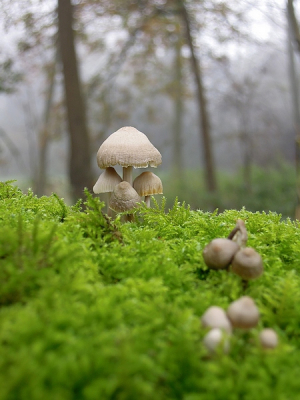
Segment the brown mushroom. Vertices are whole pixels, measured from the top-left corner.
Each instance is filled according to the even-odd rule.
[[[231,271],[240,276],[245,282],[251,279],[255,279],[262,275],[263,271],[263,262],[261,257],[254,249],[250,247],[245,248],[241,249],[234,255],[232,262]]]
[[[278,338],[277,334],[273,329],[269,328],[264,328],[260,333],[259,337],[261,345],[264,349],[272,349],[278,346]]]
[[[211,241],[203,250],[203,257],[206,264],[209,268],[217,270],[227,268],[230,264],[235,254],[239,249],[239,247],[237,243],[231,240],[224,238],[216,238]]]
[[[227,311],[227,315],[231,323],[234,328],[248,329],[252,328],[256,326],[259,320],[259,312],[252,298],[248,296],[244,296],[231,303]]]
[[[114,189],[110,200],[109,207],[114,211],[118,213],[123,212],[127,212],[127,214],[131,214],[137,207],[141,200],[137,193],[128,182],[124,181],[116,185]]]
[[[160,152],[152,145],[147,136],[133,127],[123,127],[112,134],[103,142],[98,151],[97,156],[97,163],[100,168],[106,168],[110,166],[121,165],[123,168],[123,180],[126,181],[132,185],[132,167],[139,168],[145,168],[149,165],[153,167],[160,165],[162,161]]]
[[[158,176],[153,173],[149,171],[148,171],[141,173],[133,182],[133,186],[134,188],[141,197],[145,195],[145,202],[148,207],[150,207],[150,196],[153,195],[158,194],[162,194],[163,192],[163,188],[161,180]]]

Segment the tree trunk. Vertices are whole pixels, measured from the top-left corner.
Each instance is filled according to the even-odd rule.
[[[52,104],[55,81],[56,70],[58,61],[58,51],[56,51],[56,54],[48,76],[48,88],[46,96],[46,101],[44,113],[43,126],[41,131],[39,134],[39,158],[37,176],[35,192],[36,192],[37,196],[42,196],[45,192],[45,188],[47,181],[47,171],[48,159],[47,161],[48,146],[50,141],[49,124],[51,108]]]
[[[194,76],[196,84],[197,96],[199,111],[199,115],[201,118],[201,123],[199,124],[200,130],[200,136],[203,143],[203,147],[205,167],[205,177],[207,190],[211,193],[215,193],[217,189],[216,175],[215,170],[215,165],[213,157],[212,146],[209,117],[207,107],[207,103],[204,85],[203,86],[202,71],[200,61],[197,57],[194,48],[189,16],[183,0],[179,0],[181,8],[181,16],[185,27],[187,42],[190,49],[192,66]]]
[[[294,53],[292,45],[293,38],[295,40],[298,46],[297,48],[300,54],[299,43],[297,39],[298,26],[294,26],[297,25],[293,7],[293,2],[289,0],[287,6],[288,34],[288,44],[289,66],[289,76],[291,88],[292,101],[293,109],[293,121],[295,132],[295,153],[296,183],[296,203],[295,218],[300,220],[300,118],[299,95],[299,88],[297,76],[295,66]]]
[[[174,116],[173,139],[173,170],[174,176],[176,180],[181,186],[183,182],[183,167],[182,146],[182,142],[181,138],[182,128],[183,106],[182,68],[182,64],[181,47],[180,39],[178,36],[175,46],[175,67],[174,86],[175,90],[174,109]]]
[[[67,111],[68,126],[70,138],[69,175],[74,199],[82,197],[84,187],[92,188],[92,175],[90,157],[90,149],[89,138],[86,120],[85,107],[82,94],[79,76],[77,59],[75,49],[74,33],[72,25],[73,21],[73,17],[71,0],[58,0],[58,20],[59,32],[60,52],[63,68],[65,95],[65,99]]]

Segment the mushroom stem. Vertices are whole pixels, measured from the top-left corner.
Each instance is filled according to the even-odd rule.
[[[133,167],[131,166],[127,166],[129,167],[123,167],[123,180],[127,182],[132,186],[133,181],[132,178],[132,171]]]
[[[150,195],[146,196],[145,197],[145,202],[148,208],[150,208]]]

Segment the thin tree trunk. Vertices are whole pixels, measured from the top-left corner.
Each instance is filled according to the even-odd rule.
[[[39,159],[37,175],[36,187],[35,191],[38,196],[42,196],[45,192],[45,188],[47,181],[47,168],[48,162],[47,158],[48,148],[50,140],[49,125],[50,115],[53,98],[56,71],[58,60],[58,50],[57,50],[51,69],[48,76],[48,88],[46,102],[45,106],[43,123],[43,127],[39,135]]]
[[[175,46],[175,76],[174,85],[175,91],[174,114],[173,141],[174,145],[173,150],[173,169],[174,175],[181,186],[183,179],[183,167],[182,144],[182,140],[181,136],[182,132],[183,102],[182,71],[182,65],[181,46],[180,39],[178,36]]]
[[[205,167],[205,177],[207,190],[212,193],[216,192],[217,188],[215,165],[213,157],[209,116],[208,113],[206,96],[202,76],[202,70],[199,58],[196,55],[191,32],[191,28],[189,15],[183,0],[179,1],[181,8],[181,14],[185,28],[187,42],[190,49],[192,66],[194,76],[196,84],[198,105],[199,107],[199,114],[201,118],[201,124],[199,124],[200,130],[200,136],[203,143],[203,147]]]
[[[81,90],[75,46],[74,33],[72,25],[73,21],[72,5],[70,0],[58,0],[58,20],[59,32],[60,52],[63,68],[65,94],[70,140],[69,173],[72,192],[74,198],[82,197],[84,187],[92,188],[92,175],[90,157],[90,144],[86,120],[85,107]]]
[[[293,2],[289,0],[287,6],[288,34],[288,44],[289,66],[289,74],[291,89],[292,100],[293,110],[293,120],[295,132],[295,155],[296,181],[296,195],[297,193],[296,203],[295,218],[300,220],[300,111],[299,92],[299,88],[295,65],[294,54],[292,42],[295,37],[296,36],[292,34],[295,32],[295,24],[296,20],[294,15]],[[295,42],[299,45],[298,41]]]

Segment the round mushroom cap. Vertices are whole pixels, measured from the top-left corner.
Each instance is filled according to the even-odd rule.
[[[224,330],[229,333],[232,331],[231,324],[227,316],[225,311],[220,307],[216,306],[210,306],[202,316],[201,318],[201,322],[203,327],[215,328],[219,328]]]
[[[96,194],[103,193],[112,192],[115,186],[123,180],[121,178],[112,166],[105,169],[105,170],[99,177],[93,188],[93,192]]]
[[[152,145],[147,136],[133,127],[123,127],[112,134],[106,139],[100,147],[97,154],[97,163],[100,168],[106,168],[109,166],[120,165],[124,167],[132,166],[138,168],[145,168],[149,165],[152,167],[156,167],[161,164],[162,160],[160,152]]]
[[[229,344],[228,337],[225,336],[227,336],[222,329],[216,328],[214,328],[208,332],[205,336],[203,340],[203,342],[208,351],[213,354],[221,344],[223,344],[223,348],[222,349],[224,353],[228,353],[229,351]]]
[[[232,262],[232,272],[238,275],[245,280],[255,279],[262,275],[263,271],[263,262],[261,257],[254,249],[250,247],[245,248],[240,250],[234,255]]]
[[[141,173],[133,182],[133,186],[134,188],[140,196],[148,196],[156,194],[162,194],[163,192],[163,188],[161,180],[158,176],[153,173],[149,171],[148,171]]]
[[[259,336],[260,342],[263,348],[267,349],[271,349],[277,347],[278,343],[278,338],[277,334],[273,329],[269,328],[266,328],[261,331]]]
[[[118,212],[125,212],[125,211],[129,213],[133,211],[137,207],[141,200],[137,193],[128,182],[124,181],[116,185],[111,196],[109,206],[113,211]]]
[[[238,244],[229,239],[223,238],[216,238],[211,241],[203,250],[203,257],[206,264],[209,268],[217,270],[227,268],[231,262],[235,254],[239,249]]]
[[[252,298],[248,296],[244,296],[231,303],[227,311],[227,315],[231,323],[234,328],[250,329],[256,326],[259,320],[259,311],[254,302]]]

